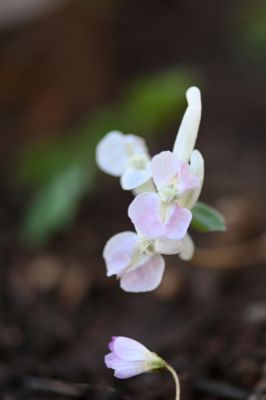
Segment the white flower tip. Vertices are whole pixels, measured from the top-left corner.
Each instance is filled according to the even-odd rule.
[[[184,261],[188,261],[192,259],[195,251],[195,246],[193,241],[189,234],[187,234],[181,241],[182,245],[182,249],[180,253],[179,252],[179,257]]]
[[[187,90],[186,95],[187,101],[189,106],[192,106],[193,108],[197,108],[201,109],[201,93],[198,87],[192,86]]]
[[[126,164],[126,157],[124,149],[124,141],[125,135],[119,131],[110,131],[100,140],[96,147],[96,162],[99,168],[106,173],[116,177],[121,176],[125,168]]]

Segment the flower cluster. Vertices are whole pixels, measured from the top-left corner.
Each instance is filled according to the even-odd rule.
[[[165,266],[163,255],[178,254],[183,261],[192,258],[194,251],[194,244],[187,232],[192,218],[191,210],[199,198],[204,178],[204,160],[199,151],[194,149],[201,117],[201,97],[199,89],[195,87],[190,87],[186,94],[188,105],[182,120],[172,151],[163,151],[151,158],[143,138],[130,134],[126,135],[117,131],[110,132],[98,143],[96,151],[96,160],[99,167],[107,173],[120,178],[121,187],[125,190],[132,190],[136,196],[130,205],[128,211],[128,215],[134,226],[136,232],[130,231],[118,233],[108,240],[104,248],[103,255],[107,270],[107,276],[116,275],[120,280],[120,287],[127,292],[145,292],[153,290],[160,284]]]

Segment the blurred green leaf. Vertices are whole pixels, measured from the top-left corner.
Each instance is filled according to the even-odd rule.
[[[222,214],[212,207],[202,202],[197,202],[192,210],[192,215],[193,217],[191,225],[193,228],[201,232],[218,231],[225,231],[226,227],[224,218]]]
[[[77,167],[73,167],[61,174],[63,175],[58,176],[42,189],[38,193],[31,206],[25,216],[24,233],[27,240],[32,244],[37,244],[42,242],[59,227],[65,227],[71,222],[72,218],[75,214],[77,205],[83,194],[88,177],[84,172],[84,170]]]
[[[242,60],[244,58],[247,63],[254,62],[258,63],[262,68],[265,67],[266,55],[265,51],[266,45],[266,13],[265,0],[255,0],[252,2],[248,1],[244,1],[238,5],[237,16],[234,26],[237,35],[236,48],[236,54],[241,56]]]
[[[75,132],[69,135],[68,139],[52,138],[40,141],[24,151],[19,155],[15,174],[22,183],[35,188],[38,193],[26,213],[23,232],[27,238],[31,238],[40,243],[44,241],[54,232],[66,226],[74,217],[83,194],[91,188],[97,171],[95,161],[95,146],[104,134],[111,130],[120,130],[126,133],[134,133],[144,136],[156,133],[173,119],[178,120],[185,106],[185,92],[188,87],[196,82],[194,74],[175,69],[147,78],[142,78],[133,83],[126,91],[121,102],[103,107],[88,117]],[[74,179],[74,174],[80,174]]]

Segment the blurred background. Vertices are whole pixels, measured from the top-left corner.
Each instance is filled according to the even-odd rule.
[[[265,101],[266,79],[266,9],[264,0],[234,0],[221,2],[185,0],[1,0],[0,5],[0,194],[1,298],[0,327],[0,390],[2,399],[173,399],[172,380],[165,374],[145,375],[125,382],[114,380],[102,361],[111,335],[133,336],[164,357],[176,368],[181,380],[183,399],[262,399],[266,389],[266,319],[265,150],[266,110]],[[126,213],[132,194],[121,191],[117,180],[98,171],[95,162],[95,145],[105,133],[115,129],[144,136],[152,154],[171,148],[186,105],[185,92],[190,85],[198,85],[202,91],[203,115],[197,146],[204,156],[206,164],[206,176],[202,198],[223,212],[227,221],[227,233],[193,234],[198,248],[191,264],[184,264],[176,256],[168,257],[167,268],[162,284],[155,292],[136,295],[122,293],[116,280],[106,278],[102,250],[107,238],[120,231],[132,229]]]

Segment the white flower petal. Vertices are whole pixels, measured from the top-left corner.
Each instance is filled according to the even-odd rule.
[[[126,135],[118,131],[111,131],[104,136],[98,144],[96,148],[96,162],[100,169],[109,174],[115,176],[121,176],[124,171],[128,165],[131,158],[137,155],[147,154],[147,149],[145,143],[145,141],[141,138],[132,134]]]
[[[127,167],[122,175],[121,180],[121,185],[122,189],[127,190],[132,190],[142,185],[146,182],[151,178],[151,170],[149,166],[149,165],[144,169],[140,169],[132,167]]]
[[[173,179],[180,171],[182,163],[181,163],[176,154],[170,151],[163,151],[153,157],[151,162],[152,176],[158,191],[162,187],[169,185]]]
[[[156,253],[161,254],[169,255],[174,254],[178,254],[182,249],[182,241],[180,240],[172,240],[164,238],[160,238],[155,240],[155,249]]]
[[[181,206],[190,209],[192,209],[199,197],[201,192],[204,179],[204,160],[201,154],[198,150],[194,150],[192,153],[190,165],[190,170],[193,175],[199,178],[199,186],[196,188],[187,193],[186,193],[180,198],[179,203]]]
[[[179,159],[184,162],[188,162],[191,156],[191,154],[194,148],[198,132],[200,122],[201,118],[201,97],[200,90],[196,87],[192,87],[187,90],[186,95],[188,103],[188,106],[183,117],[175,142],[173,150],[178,156]]]
[[[111,131],[104,136],[98,144],[96,148],[96,162],[100,169],[109,174],[115,176],[120,176],[123,172],[127,165],[128,161],[128,157],[125,148],[125,135],[118,131]]]
[[[133,339],[127,337],[119,336],[113,338],[112,343],[112,350],[114,354],[122,360],[127,361],[151,361],[156,359],[155,354],[151,352],[143,345],[139,342]]]
[[[150,370],[148,365],[146,361],[127,361],[119,359],[114,353],[110,353],[105,356],[105,363],[107,367],[107,368],[111,368],[114,369],[114,375],[116,378],[125,379],[141,374]]]
[[[182,248],[182,249],[180,253],[179,252],[179,256],[182,260],[187,261],[191,259],[193,257],[195,249],[194,243],[190,235],[188,233],[182,240],[181,238]]]
[[[165,265],[164,258],[160,255],[155,255],[150,257],[147,261],[138,267],[133,270],[127,271],[122,275],[120,281],[120,285],[123,290],[127,292],[135,292],[135,293],[151,291],[157,288],[161,282],[164,271]]]
[[[133,256],[136,251],[138,247],[138,235],[134,232],[127,231],[116,234],[107,241],[103,251],[103,256],[106,264],[107,272],[107,276],[112,276],[112,275],[121,273],[125,269],[127,268],[131,261]]]
[[[130,134],[126,134],[128,135],[124,135],[125,139],[125,144],[127,155],[128,159],[137,155],[148,155],[148,150],[145,142],[144,139],[136,135]]]

